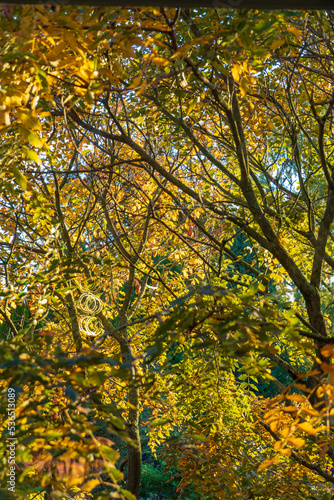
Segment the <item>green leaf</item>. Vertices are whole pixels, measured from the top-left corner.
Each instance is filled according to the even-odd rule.
[[[198,434],[190,434],[189,437],[190,437],[197,440],[205,442],[203,441],[206,441],[206,437],[202,435]]]
[[[52,439],[63,436],[63,432],[61,431],[54,430],[50,430],[43,433],[43,437],[46,437],[48,439]]]
[[[42,87],[45,91],[50,91],[46,73],[42,70],[40,68],[38,65],[34,65],[34,66],[36,70],[36,75],[37,79]]]
[[[126,499],[131,500],[136,500],[136,496],[131,493],[127,490],[121,488],[120,491],[124,496]]]
[[[115,450],[107,446],[103,445],[100,448],[100,453],[108,460],[112,463],[114,463],[118,460],[119,456],[119,453]]]
[[[110,416],[108,420],[114,427],[120,430],[125,430],[125,426],[121,420],[117,417],[113,416]]]
[[[33,146],[39,149],[43,146],[43,142],[37,134],[31,130],[29,130],[24,127],[20,125],[18,125],[18,130],[22,138]]]
[[[173,421],[169,418],[161,418],[153,421],[148,424],[150,428],[153,428],[164,425],[167,423],[171,422]]]
[[[24,146],[22,147],[25,157],[41,166],[42,162],[37,153],[34,151]]]
[[[115,482],[117,482],[123,479],[124,476],[122,472],[119,471],[116,467],[111,465],[108,463],[106,463],[105,466],[107,472],[111,475]]]
[[[93,385],[98,386],[102,386],[107,378],[107,376],[105,372],[101,371],[95,371],[95,372],[89,375],[88,377],[88,381]]]

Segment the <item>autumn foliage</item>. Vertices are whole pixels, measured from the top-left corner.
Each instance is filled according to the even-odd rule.
[[[7,495],[7,388],[16,389],[16,497],[22,499],[38,493],[48,500],[57,498],[134,499],[140,496],[143,432],[156,459],[173,473],[178,499],[332,499],[334,475],[333,298],[334,187],[333,146],[333,12],[238,11],[149,8],[79,8],[3,4],[0,20],[0,245],[1,272],[0,313],[0,385],[2,393],[1,494]]]

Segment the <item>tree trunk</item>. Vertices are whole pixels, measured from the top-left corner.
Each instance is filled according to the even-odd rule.
[[[128,475],[126,485],[126,489],[138,497],[139,495],[141,476],[141,464],[142,458],[141,443],[139,429],[139,388],[135,385],[131,386],[132,383],[136,384],[135,378],[136,374],[136,370],[135,361],[132,354],[131,345],[127,338],[126,328],[123,332],[124,337],[122,342],[120,344],[123,362],[131,362],[132,381],[130,381],[130,386],[128,394],[128,402],[133,406],[129,410],[128,418],[126,426],[129,437],[134,441],[134,446],[128,444]],[[121,311],[120,318],[120,324],[127,324],[127,317],[125,313]]]
[[[129,417],[127,425],[127,428],[129,436],[134,442],[136,446],[128,445],[128,475],[126,487],[129,491],[138,497],[139,493],[141,477],[141,465],[142,457],[141,444],[139,430],[139,409],[129,409]],[[131,388],[129,392],[129,402],[138,401],[138,388]]]
[[[51,494],[52,492],[52,485],[50,484],[48,485],[47,485],[45,489],[44,500],[52,500]]]

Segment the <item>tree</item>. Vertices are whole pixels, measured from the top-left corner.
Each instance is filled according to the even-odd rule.
[[[235,358],[239,364],[228,368],[268,378],[283,392],[269,403],[267,414],[255,413],[263,426],[266,446],[274,442],[274,455],[266,459],[267,466],[289,458],[330,484],[334,481],[324,464],[326,456],[331,464],[332,352],[330,309],[332,301],[334,184],[331,137],[333,99],[331,70],[333,13],[316,13],[193,11],[185,9],[80,9],[19,6],[2,18],[1,66],[3,81],[0,97],[4,159],[2,172],[3,188],[3,274],[7,289],[1,314],[16,339],[18,332],[11,311],[29,277],[25,268],[30,265],[34,276],[27,300],[33,326],[52,324],[59,340],[68,327],[77,358],[88,341],[81,330],[104,330],[92,347],[118,363],[108,380],[119,375],[127,381],[120,391],[109,389],[112,397],[128,406],[121,411],[127,432],[129,467],[126,489],[138,496],[140,479],[139,404],[149,383],[156,387],[150,405],[164,385],[155,372],[164,366],[166,347],[190,342],[187,335],[195,330],[208,344],[217,343],[219,356]],[[102,305],[94,319],[79,320],[80,292],[96,297],[92,303],[112,302],[112,308]],[[267,372],[277,365],[294,381],[285,387]],[[243,256],[233,251],[236,237],[250,242],[251,250],[242,248]],[[145,361],[159,363],[144,375]],[[213,286],[191,295],[196,284]],[[284,343],[288,360],[279,355],[280,343]],[[134,334],[136,325],[145,325],[144,332]],[[221,292],[232,284],[234,293]],[[319,465],[313,462],[320,449]],[[54,308],[52,319],[46,304]],[[177,262],[180,273],[172,271]]]
[[[87,154],[88,168],[78,157],[77,150],[68,147],[62,159],[50,153],[44,161],[45,169],[27,195],[28,200],[41,198],[47,202],[44,210],[31,220],[31,203],[23,204],[19,213],[15,212],[16,196],[8,194],[3,214],[8,224],[15,224],[15,242],[8,243],[12,267],[6,266],[7,289],[2,317],[9,320],[10,335],[17,335],[17,330],[29,332],[33,339],[42,335],[54,336],[56,343],[61,340],[67,352],[79,356],[84,348],[92,345],[91,336],[104,332],[98,342],[100,353],[113,354],[115,366],[122,363],[118,373],[114,370],[107,375],[100,372],[100,384],[108,380],[104,387],[104,401],[109,400],[109,410],[121,418],[116,406],[124,405],[121,426],[127,429],[128,445],[127,468],[127,489],[138,496],[139,491],[141,459],[139,432],[139,388],[137,379],[138,359],[145,343],[145,335],[131,340],[131,319],[136,318],[134,322],[144,323],[148,314],[155,317],[156,307],[152,292],[159,282],[164,286],[163,276],[170,273],[163,242],[159,241],[159,256],[153,257],[157,234],[151,214],[151,203],[161,198],[161,190],[154,188],[148,176],[134,176],[129,168],[110,166],[109,174],[95,172],[93,165],[98,153]],[[22,285],[27,289],[22,293],[32,321],[25,330],[13,325],[11,308],[16,306],[15,302],[7,303]],[[17,266],[22,248],[30,257],[30,271],[28,275],[20,273]],[[74,176],[64,180],[60,171],[67,158],[75,172]],[[131,379],[127,386],[122,382],[118,390],[111,386],[114,378]],[[161,290],[159,298],[163,305],[166,292],[173,293],[174,284]],[[171,241],[166,234],[165,247]],[[84,170],[83,177],[77,172],[80,168]],[[182,285],[182,280],[178,280],[177,289]],[[164,269],[158,269],[164,261]],[[36,261],[36,254],[42,257]]]

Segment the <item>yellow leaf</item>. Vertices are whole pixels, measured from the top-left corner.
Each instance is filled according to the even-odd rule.
[[[37,117],[35,117],[30,114],[29,114],[22,110],[18,109],[17,112],[18,117],[22,122],[25,126],[26,128],[31,129],[40,130],[41,126],[40,122]]]
[[[134,88],[140,85],[141,81],[142,81],[142,77],[140,76],[135,78],[134,78],[132,82],[128,88]]]
[[[284,449],[280,449],[279,452],[280,454],[288,456],[291,456],[291,450],[290,448],[286,448]]]
[[[68,450],[58,457],[58,459],[64,461],[68,459],[73,459],[77,458],[78,454],[76,450],[72,449],[73,450],[69,449]]]
[[[153,57],[152,60],[152,62],[161,66],[165,67],[169,65],[170,63],[167,59],[159,57]]]
[[[274,420],[274,421],[270,423],[270,429],[274,432],[276,431],[279,423],[279,420]]]
[[[281,449],[284,441],[276,441],[274,445],[274,448],[276,451]]]
[[[314,416],[318,416],[319,414],[319,412],[317,410],[313,409],[303,408],[303,412],[307,414],[307,415]]]
[[[287,438],[290,432],[290,428],[284,428],[282,431],[282,436],[285,438]]]
[[[82,483],[84,479],[85,472],[84,463],[75,462],[71,464],[71,466],[70,473],[66,481],[66,487],[68,488],[82,484]]]
[[[302,31],[298,29],[293,26],[291,26],[287,28],[288,31],[292,33],[298,37],[300,37],[302,35]]]
[[[311,392],[311,388],[310,390],[305,384],[300,383],[296,383],[295,386],[298,390],[299,389],[304,392]]]
[[[294,406],[290,405],[292,406],[287,406],[281,409],[284,411],[287,412],[296,412],[298,409]]]
[[[29,360],[30,358],[30,357],[27,353],[23,353],[19,355],[19,359],[24,360]]]
[[[287,399],[298,402],[305,402],[306,398],[302,395],[298,394],[294,394],[286,396]]]
[[[273,415],[278,412],[282,410],[279,408],[275,408],[269,411],[264,415],[264,419],[265,421]]]
[[[303,431],[310,435],[315,435],[317,431],[312,425],[310,422],[304,422],[299,424],[298,423],[298,427]]]
[[[264,460],[264,462],[258,467],[258,471],[260,471],[268,467],[272,464],[277,462],[277,460],[274,456],[274,458],[266,460]]]
[[[78,476],[76,477],[71,475],[67,477],[66,483],[66,487],[69,488],[73,487],[74,486],[80,485],[82,481],[82,477]]]
[[[242,73],[242,67],[241,69],[240,65],[233,65],[231,72],[232,72],[232,77],[233,75],[234,80],[239,81],[241,73]]]
[[[92,479],[88,481],[81,486],[81,490],[84,491],[90,492],[93,489],[100,484],[100,481],[97,479]]]

